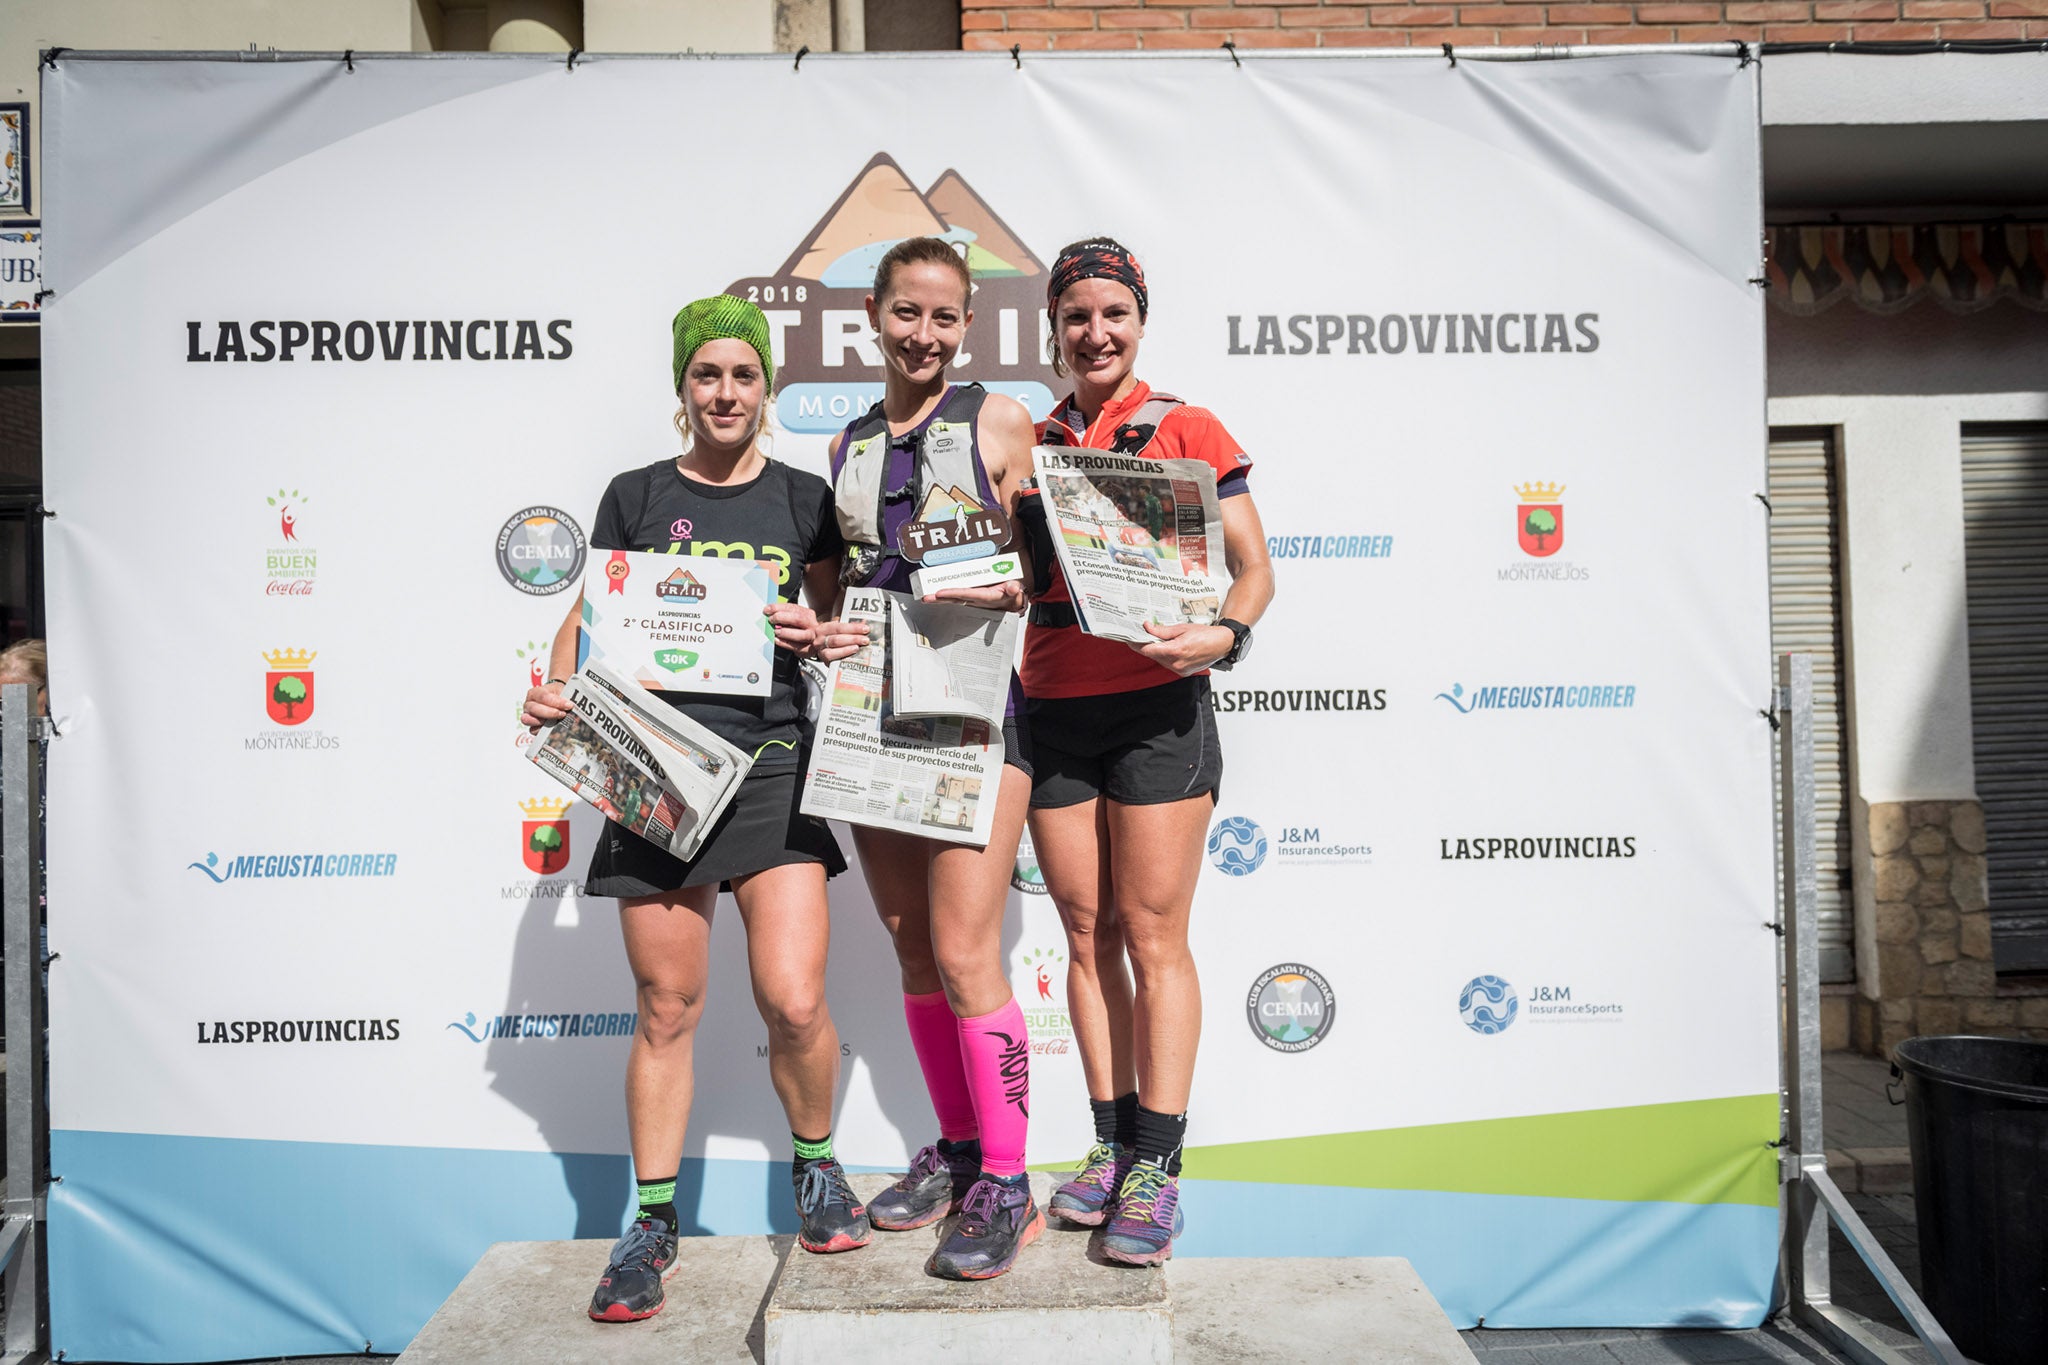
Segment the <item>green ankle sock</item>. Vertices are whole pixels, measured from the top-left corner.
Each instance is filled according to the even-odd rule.
[[[816,1140],[808,1140],[792,1132],[792,1138],[796,1162],[800,1164],[820,1160],[832,1160],[834,1155],[831,1135],[829,1131],[823,1138]]]

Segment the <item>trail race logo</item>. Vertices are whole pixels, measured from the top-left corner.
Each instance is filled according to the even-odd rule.
[[[302,540],[301,510],[310,499],[298,490],[280,490],[265,499],[276,519],[276,547],[265,551],[266,595],[274,597],[308,596],[312,593],[317,570],[317,552]]]
[[[1502,978],[1494,975],[1482,975],[1468,982],[1460,993],[1458,1007],[1461,1018],[1468,1028],[1481,1035],[1493,1035],[1506,1030],[1515,1020],[1519,1012],[1520,1002],[1511,984]]]
[[[1035,414],[1050,409],[1055,378],[1044,355],[1044,266],[954,169],[947,169],[922,193],[889,155],[880,152],[863,168],[774,275],[736,280],[725,291],[761,305],[772,328],[779,424],[791,432],[828,434],[864,412],[882,395],[881,357],[863,307],[881,257],[900,240],[925,234],[947,240],[962,256],[972,274],[974,323],[953,368],[956,381],[980,381],[991,391],[1013,396]]]
[[[231,880],[391,877],[395,875],[396,853],[320,853],[239,855],[225,860],[210,850],[202,861],[188,863],[188,870],[197,870],[219,885]]]
[[[517,512],[503,524],[496,540],[497,564],[506,581],[523,593],[539,596],[553,595],[577,584],[582,574],[587,550],[583,529],[566,513],[548,505],[534,505]]]
[[[311,665],[317,653],[294,649],[263,651],[263,657],[270,668],[265,675],[265,706],[270,719],[282,726],[297,726],[310,719],[314,711],[314,678]]]
[[[1208,838],[1207,848],[1212,864],[1228,876],[1243,877],[1255,872],[1265,860],[1269,847],[1265,834],[1257,824],[1246,817],[1232,816],[1219,821]]]
[[[488,1016],[480,1022],[474,1012],[466,1012],[460,1022],[449,1022],[443,1030],[457,1032],[476,1044],[491,1040],[553,1040],[573,1038],[630,1038],[637,1029],[638,1015],[633,1013],[523,1013]]]
[[[570,825],[565,815],[570,803],[557,798],[545,797],[519,802],[525,816],[521,830],[521,850],[525,865],[537,874],[548,876],[563,871],[570,856]]]
[[[1449,691],[1437,693],[1435,699],[1445,701],[1461,714],[1482,710],[1559,709],[1631,709],[1635,705],[1637,686],[1628,684],[1542,685],[1488,686],[1477,688],[1468,696],[1461,684],[1455,682]]]
[[[1313,969],[1299,963],[1283,963],[1261,973],[1249,990],[1246,1003],[1248,1020],[1256,1037],[1270,1049],[1287,1053],[1299,1053],[1312,1049],[1327,1037],[1334,1021],[1335,999],[1328,982]]]
[[[1019,891],[1031,895],[1045,895],[1048,891],[1028,831],[1025,831],[1020,838],[1011,881],[1012,886]]]
[[[1518,541],[1525,554],[1540,558],[1554,555],[1562,548],[1564,540],[1564,511],[1560,501],[1565,489],[1563,485],[1535,482],[1514,486],[1519,499],[1516,515]]]

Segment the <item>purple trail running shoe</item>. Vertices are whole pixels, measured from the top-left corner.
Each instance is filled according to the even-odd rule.
[[[957,1211],[979,1176],[978,1147],[948,1152],[929,1144],[917,1152],[906,1175],[875,1196],[867,1205],[870,1225],[883,1230],[902,1231],[925,1226]]]
[[[1117,1197],[1117,1209],[1102,1238],[1101,1249],[1108,1258],[1128,1265],[1149,1266],[1161,1264],[1172,1256],[1172,1240],[1181,1233],[1185,1222],[1178,1207],[1178,1178],[1167,1175],[1162,1166],[1149,1160],[1134,1163],[1120,1186]]]
[[[927,1272],[938,1277],[959,1280],[993,1279],[1010,1269],[1020,1252],[1045,1230],[1046,1218],[1033,1199],[1027,1181],[1019,1178],[1015,1183],[984,1177],[975,1184],[963,1203],[960,1220],[927,1262]]]
[[[1133,1161],[1130,1149],[1098,1143],[1089,1150],[1075,1175],[1055,1192],[1047,1205],[1050,1213],[1071,1223],[1093,1227],[1104,1223],[1114,1204],[1117,1190]]]

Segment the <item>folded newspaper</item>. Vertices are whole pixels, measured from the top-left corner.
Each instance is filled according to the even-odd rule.
[[[888,593],[890,701],[893,713],[902,717],[975,716],[999,727],[1003,719],[1016,658],[1019,615],[949,602],[926,603],[900,594]]]
[[[1098,637],[1143,644],[1153,641],[1144,624],[1213,624],[1232,580],[1224,561],[1224,542],[1214,469],[1204,461],[1187,458],[1157,460],[1073,447],[1037,447],[1032,457],[1055,550],[1082,629]]]
[[[847,621],[864,621],[871,627],[868,645],[832,666],[828,676],[801,803],[803,813],[983,847],[990,840],[1004,757],[1000,700],[993,715],[938,714],[913,716],[900,713],[893,700],[891,659],[900,652],[891,630],[891,593],[859,588],[848,590],[841,614]],[[1002,693],[1006,695],[1010,654],[1003,655]]]
[[[563,694],[571,714],[539,731],[526,750],[529,759],[610,819],[684,860],[693,857],[728,805],[752,763],[744,753],[630,679],[592,661],[566,683]]]

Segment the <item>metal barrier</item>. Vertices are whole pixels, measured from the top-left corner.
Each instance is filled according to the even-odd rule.
[[[0,1365],[14,1365],[40,1353],[47,1343],[46,1268],[44,1241],[48,1132],[43,1076],[45,1011],[42,953],[41,743],[49,722],[34,714],[34,689],[24,683],[0,687],[0,860],[4,860],[4,919],[0,919],[0,950],[4,950],[4,1015],[7,1049],[5,1082],[7,1194],[0,1211],[0,1296],[4,1296],[4,1319],[0,1319]]]
[[[1782,1254],[1788,1282],[1788,1306],[1794,1319],[1863,1365],[1909,1365],[1906,1357],[1877,1338],[1869,1319],[1832,1303],[1828,1227],[1831,1218],[1886,1292],[1919,1339],[1942,1365],[1969,1365],[1827,1173],[1823,1133],[1812,677],[1810,656],[1786,654],[1779,660],[1780,836],[1784,870],[1781,919],[1784,979],[1787,990],[1783,1026],[1786,1126],[1782,1169],[1788,1224]]]

